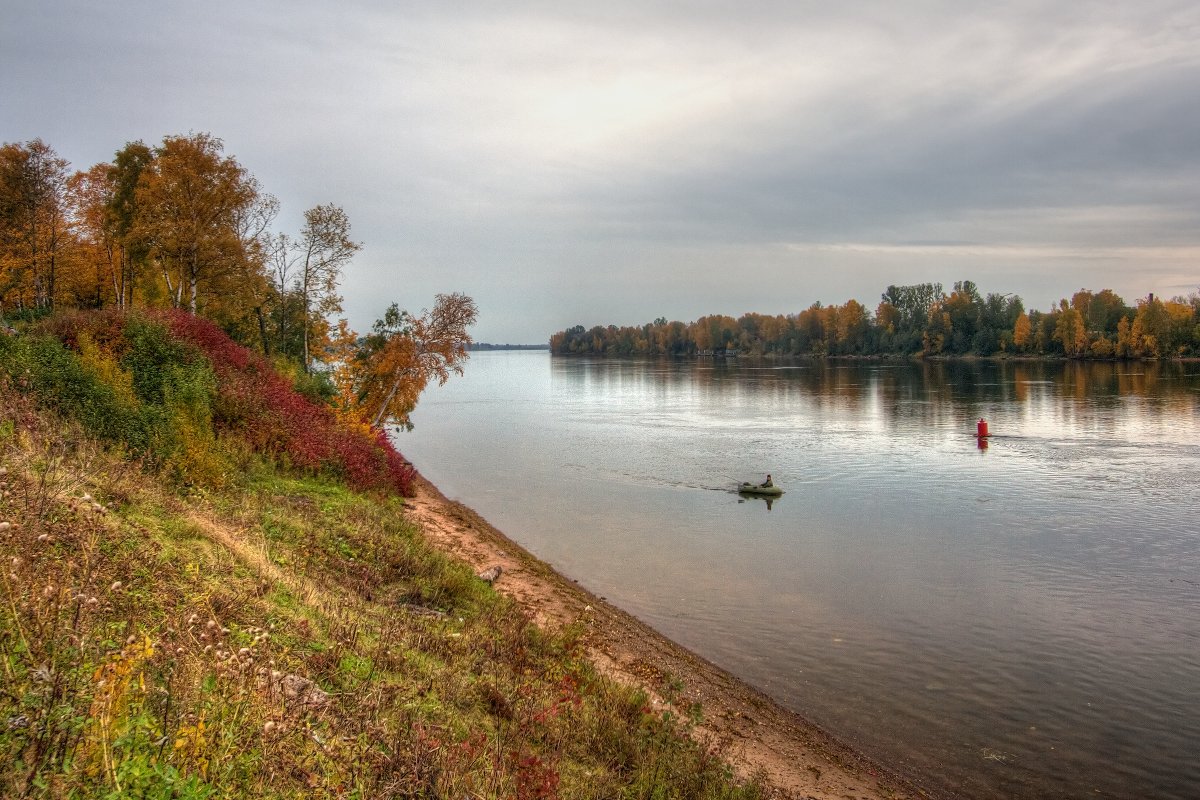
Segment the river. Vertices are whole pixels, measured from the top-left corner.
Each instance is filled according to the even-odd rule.
[[[397,445],[448,496],[460,500],[554,567],[877,759],[960,797],[1037,797],[1200,797],[1200,382],[1200,364],[960,362],[921,364],[562,358],[539,352],[473,353],[464,375],[427,391]],[[786,493],[773,503],[729,491],[739,480],[761,480],[769,472]],[[974,434],[982,417],[993,435],[981,442]]]

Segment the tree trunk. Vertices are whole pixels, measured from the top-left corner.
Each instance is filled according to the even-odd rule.
[[[265,318],[262,309],[262,305],[254,307],[257,318],[264,355],[269,358],[271,354],[269,340],[267,333]]]
[[[387,409],[398,390],[401,377],[397,377],[394,381],[392,386],[387,396],[381,405],[380,409],[372,423],[372,428],[379,428],[386,416]]]

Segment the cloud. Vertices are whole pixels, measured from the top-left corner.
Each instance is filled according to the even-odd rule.
[[[504,3],[278,2],[165,5],[142,0],[116,5],[8,0],[0,43],[0,91],[7,100],[0,140],[42,137],[81,168],[108,157],[127,140],[209,130],[284,203],[280,226],[297,228],[303,209],[327,201],[344,205],[365,248],[346,277],[347,305],[355,325],[366,326],[384,296],[418,308],[439,291],[474,291],[481,305],[481,338],[544,339],[570,310],[595,322],[623,321],[654,308],[681,314],[772,309],[721,305],[760,302],[793,309],[856,296],[868,304],[889,283],[972,278],[985,288],[1053,296],[1113,278],[1137,295],[1188,282],[1200,228],[1200,8],[1181,2],[1055,4],[1028,0],[972,9],[946,2],[826,4],[786,2]],[[727,275],[742,269],[776,275],[773,292],[731,291]]]

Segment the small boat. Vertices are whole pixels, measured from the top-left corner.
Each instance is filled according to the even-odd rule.
[[[775,497],[782,495],[784,492],[779,486],[765,486],[744,482],[738,487],[738,492],[742,494],[748,494]]]

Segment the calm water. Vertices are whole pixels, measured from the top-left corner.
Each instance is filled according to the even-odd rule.
[[[1200,798],[1200,365],[1044,364],[857,365],[759,362],[553,359],[545,352],[474,353],[465,376],[426,393],[414,417],[415,432],[396,435],[399,446],[432,481],[565,573],[872,755],[956,796]],[[788,493],[771,504],[728,492],[738,479],[759,480],[768,470]],[[981,451],[973,434],[977,418],[985,417],[995,438]]]

